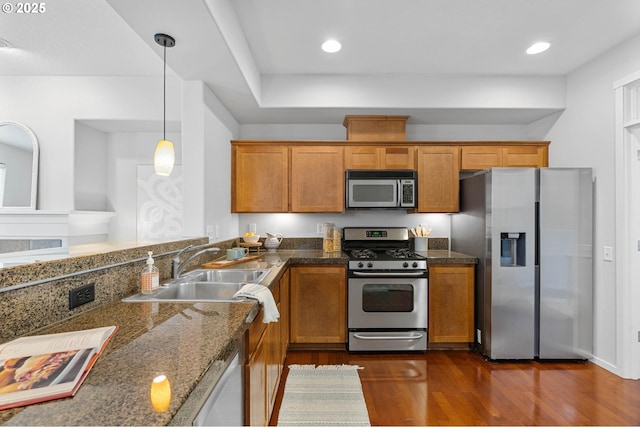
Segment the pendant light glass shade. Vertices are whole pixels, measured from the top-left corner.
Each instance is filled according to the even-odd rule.
[[[175,39],[168,35],[159,33],[154,36],[156,43],[164,47],[163,54],[164,69],[163,76],[163,139],[159,141],[156,147],[154,155],[154,170],[157,175],[166,176],[170,175],[174,167],[175,155],[174,146],[172,142],[166,139],[166,48],[175,46]]]
[[[168,176],[170,175],[172,171],[174,166],[175,156],[174,146],[172,142],[167,140],[160,140],[157,145],[155,150],[154,159],[154,170],[157,175]]]

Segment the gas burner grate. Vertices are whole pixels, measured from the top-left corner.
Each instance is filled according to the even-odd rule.
[[[376,258],[377,254],[373,251],[370,249],[356,249],[358,250],[352,250],[350,255],[354,258],[359,259],[365,259]]]
[[[390,249],[385,252],[385,254],[393,258],[410,258],[413,256],[413,252],[410,250],[406,248],[402,248],[398,249]]]

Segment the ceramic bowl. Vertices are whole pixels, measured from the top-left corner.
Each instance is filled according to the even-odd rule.
[[[243,238],[244,242],[249,243],[257,243],[260,237],[259,235],[254,235],[252,236],[243,236]]]

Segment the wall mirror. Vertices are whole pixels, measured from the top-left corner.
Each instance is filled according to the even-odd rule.
[[[0,122],[0,211],[5,210],[27,209],[36,210],[39,149],[36,136],[28,127],[20,123],[8,121]]]

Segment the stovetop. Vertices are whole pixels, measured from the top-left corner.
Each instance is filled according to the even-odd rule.
[[[381,270],[416,271],[427,270],[427,264],[426,257],[411,250],[408,229],[403,227],[344,227],[343,232],[343,249],[349,253],[349,270],[354,271],[361,271],[365,270],[372,271]]]
[[[412,251],[408,248],[393,248],[380,250],[378,249],[363,248],[361,249],[354,249],[349,252],[350,259],[371,259],[388,260],[397,259],[401,260],[426,259],[422,255]]]

